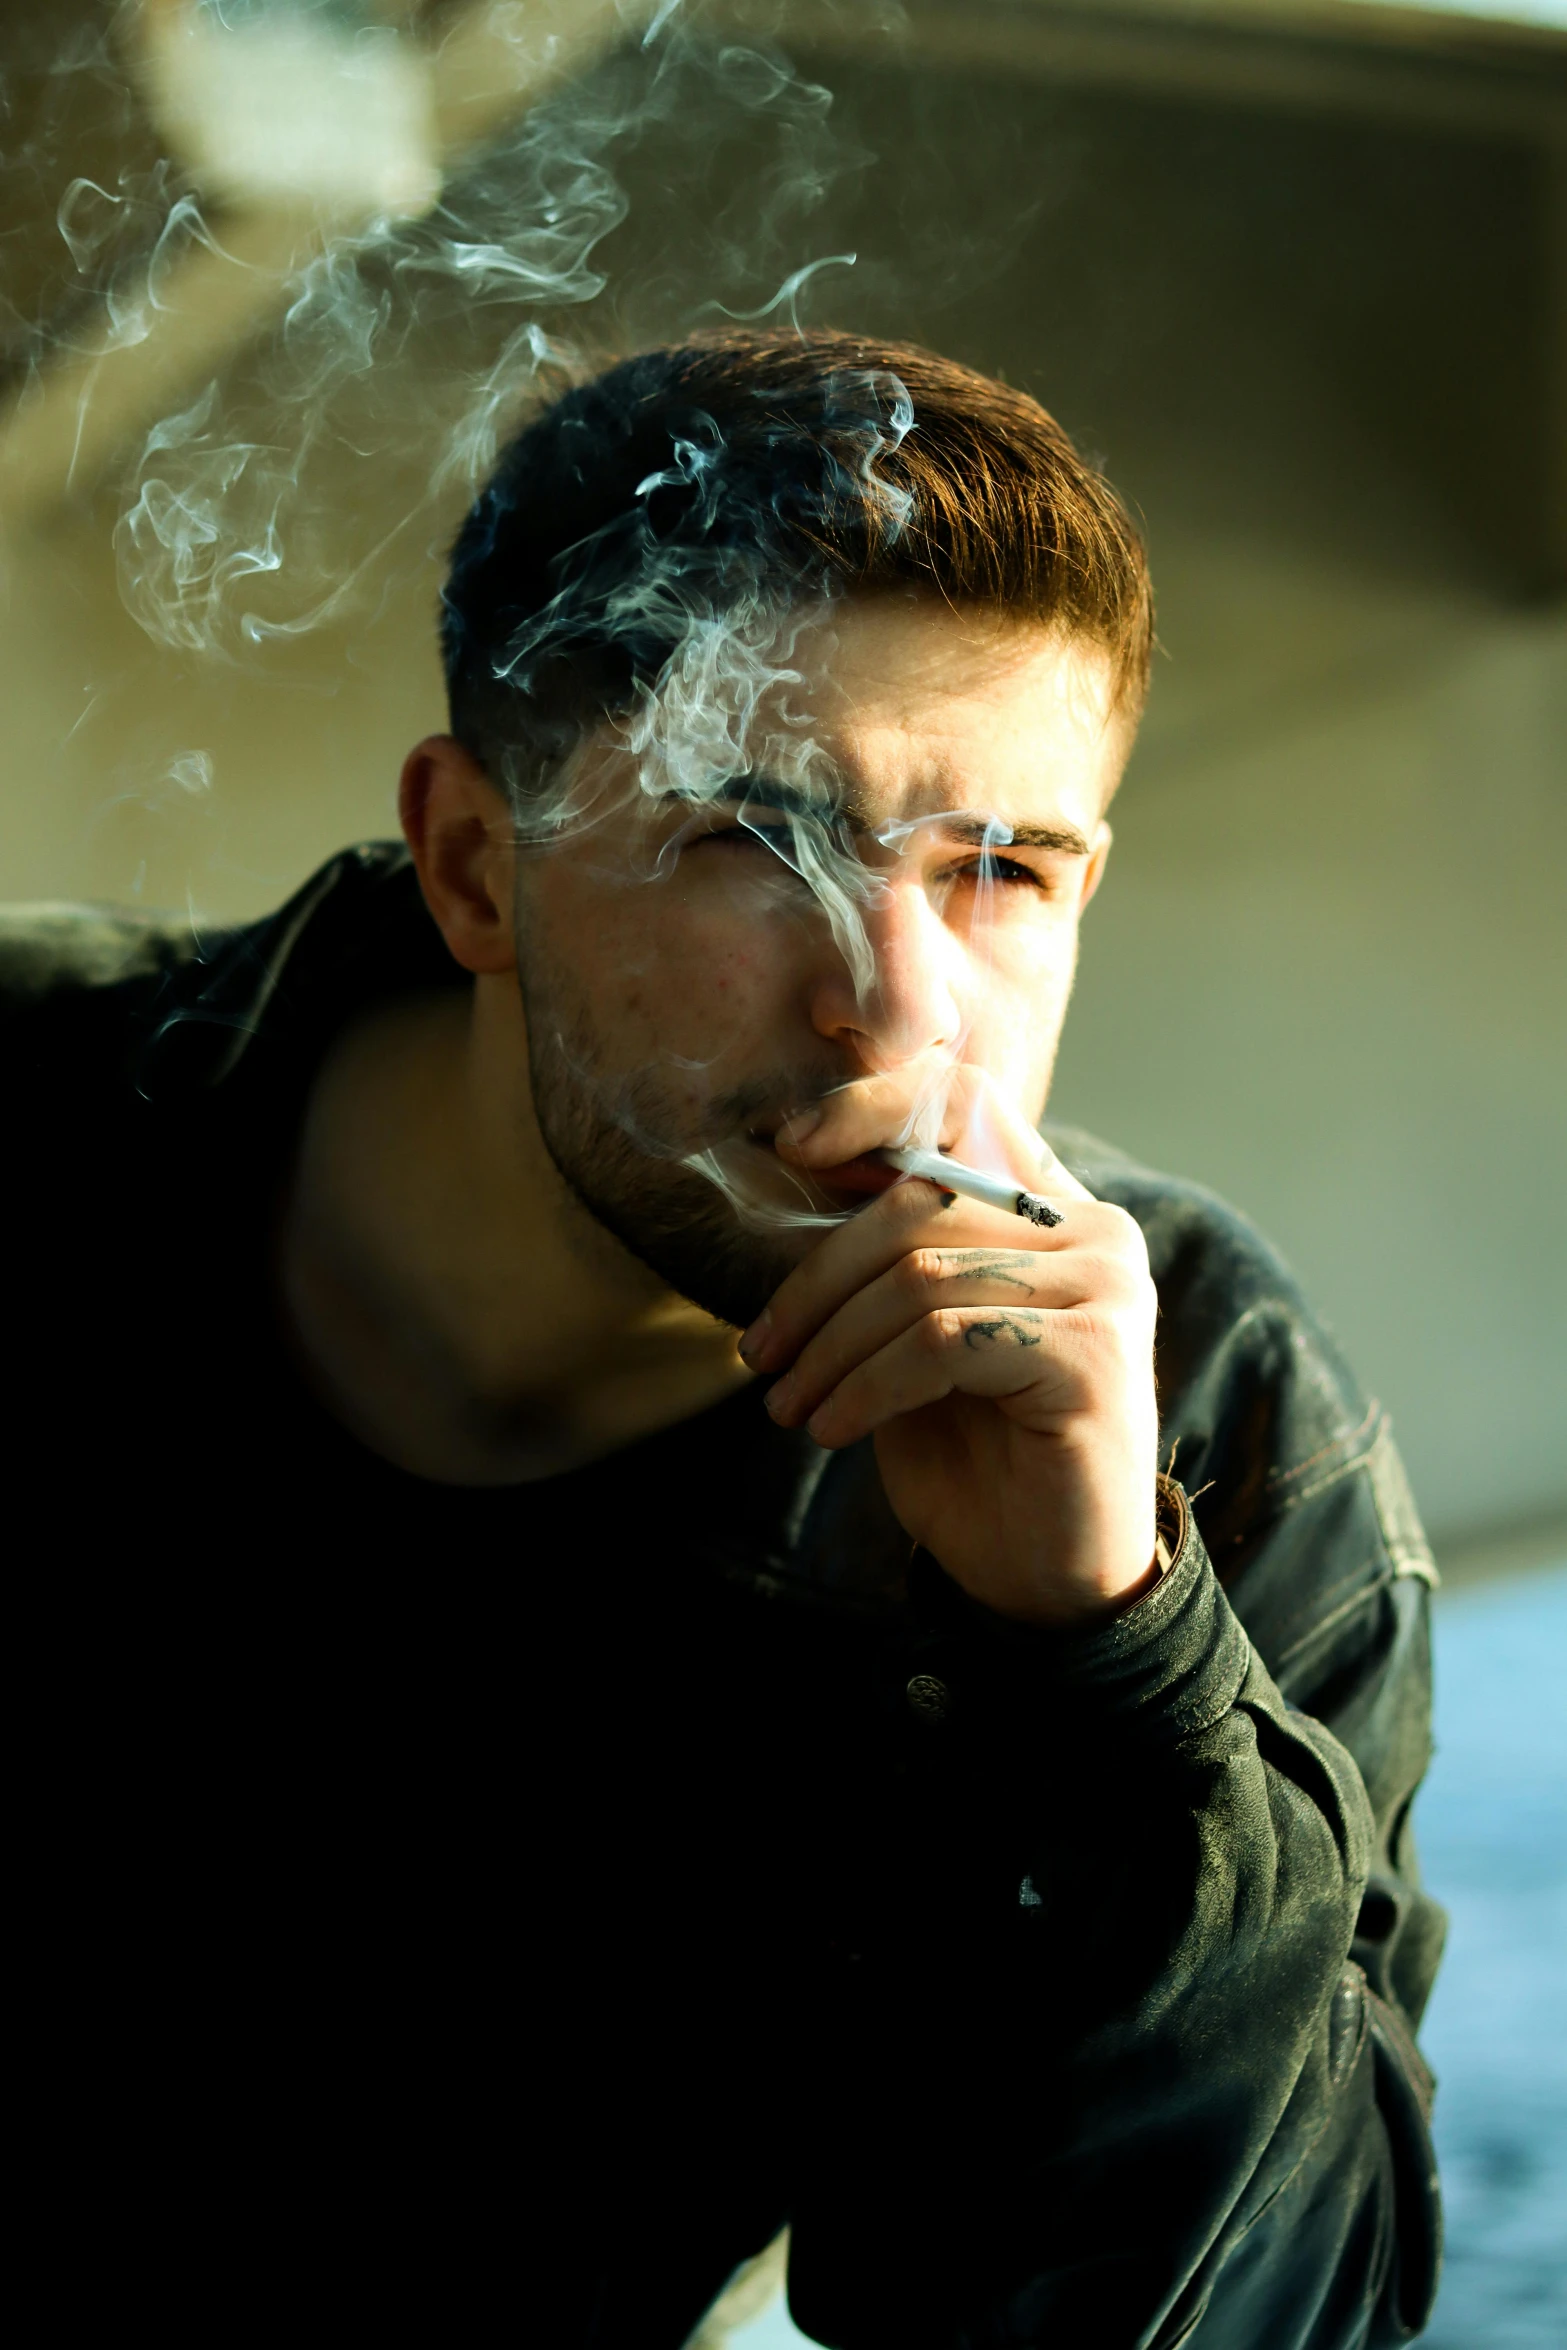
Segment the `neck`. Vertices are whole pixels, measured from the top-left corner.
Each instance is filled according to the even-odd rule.
[[[534,1116],[520,994],[511,973],[479,978],[472,993],[410,999],[377,1010],[341,1035],[312,1088],[280,1234],[280,1280],[285,1317],[307,1378],[327,1407],[361,1440],[399,1466],[448,1483],[508,1483],[560,1472],[693,1414],[746,1380],[730,1330],[671,1291],[590,1216],[555,1169]]]

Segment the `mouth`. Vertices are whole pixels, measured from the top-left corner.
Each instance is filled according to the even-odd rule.
[[[877,1195],[905,1179],[899,1170],[889,1165],[875,1151],[861,1154],[838,1165],[809,1170],[809,1179],[822,1189],[860,1195]]]
[[[859,1154],[849,1160],[826,1167],[803,1169],[790,1166],[789,1172],[794,1181],[806,1181],[815,1191],[846,1200],[876,1196],[905,1179],[901,1172],[884,1161],[879,1152],[874,1150]],[[748,1138],[752,1145],[775,1156],[772,1132],[753,1130]]]

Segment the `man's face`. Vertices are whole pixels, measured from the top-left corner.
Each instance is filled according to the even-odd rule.
[[[670,1284],[725,1320],[747,1323],[830,1220],[851,1212],[887,1177],[866,1157],[807,1179],[774,1146],[792,1116],[845,1089],[861,1089],[876,1143],[920,1140],[981,1164],[998,1162],[974,1070],[1034,1124],[1042,1113],[1074,971],[1079,917],[1109,848],[1102,812],[1126,754],[1126,728],[1111,715],[1110,666],[1094,647],[926,599],[848,599],[795,646],[793,683],[775,685],[747,726],[748,773],[731,785],[681,796],[608,730],[585,751],[595,822],[518,858],[517,941],[536,1112],[551,1156],[591,1212]]]

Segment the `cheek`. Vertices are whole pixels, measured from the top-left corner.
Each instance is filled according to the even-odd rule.
[[[1078,923],[1071,918],[1049,914],[996,924],[971,942],[969,958],[972,984],[979,999],[1009,1004],[1026,1014],[1031,1008],[1043,1008],[1065,999],[1075,974]]]
[[[1075,967],[1076,925],[1054,924],[1019,928],[992,941],[989,956],[975,959],[971,972],[971,1016],[969,1056],[986,1068],[1021,1102],[1037,1093],[1042,1101],[1071,990]]]
[[[695,1061],[706,1067],[752,1059],[777,1043],[795,987],[788,925],[740,917],[734,909],[682,888],[679,872],[665,879],[562,888],[550,901],[541,942],[552,961],[569,969],[607,1058],[623,1069]]]

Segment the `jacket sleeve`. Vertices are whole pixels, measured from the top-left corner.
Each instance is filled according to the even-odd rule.
[[[1385,1413],[1371,1405],[1337,1456],[1278,1478],[1272,1509],[1226,1586],[1287,1702],[1328,1727],[1354,1759],[1374,1818],[1372,1852],[1351,1946],[1349,1975],[1366,2009],[1379,2116],[1390,2147],[1393,2223],[1385,2339],[1406,2339],[1428,2321],[1441,2267],[1441,2208],[1429,2128],[1435,2083],[1414,2041],[1446,1937],[1446,1916],[1422,1887],[1411,1817],[1413,1800],[1431,1757],[1430,1593],[1436,1572]],[[1311,1572],[1323,1560],[1332,1562],[1331,1573]]]
[[[1138,1607],[1085,1633],[1041,1634],[1008,1625],[967,1600],[929,1559],[915,1562],[915,1631],[900,1663],[912,1750],[905,1794],[921,1825],[925,1910],[923,2163],[892,2147],[796,2215],[790,2300],[805,2327],[837,2343],[1096,2344],[1096,2350],[1356,2350],[1409,2340],[1430,2304],[1432,2190],[1408,2017],[1350,1956],[1368,1884],[1387,1872],[1389,1836],[1353,1755],[1320,1719],[1287,1702],[1225,1595],[1183,1497],[1175,1566]],[[1361,1696],[1405,1670],[1392,1624],[1361,1666]],[[842,2235],[851,2225],[868,2287],[858,2308]]]

